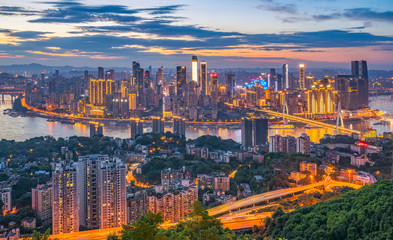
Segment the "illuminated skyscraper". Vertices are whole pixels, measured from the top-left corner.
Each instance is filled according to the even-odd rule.
[[[185,137],[185,130],[186,128],[185,123],[185,119],[181,118],[182,117],[173,117],[173,133],[180,136]]]
[[[115,70],[111,69],[112,70],[108,70],[105,74],[105,79],[108,80],[108,79],[115,80]]]
[[[201,66],[200,64],[201,70],[201,72],[199,86],[201,93],[201,95],[207,95],[207,89],[208,85],[207,78],[207,65],[205,61],[201,61]]]
[[[252,140],[253,136],[252,131],[253,130],[252,123],[252,119],[250,118],[242,118],[241,127],[241,135],[242,145],[245,147],[251,147],[252,145]]]
[[[306,92],[307,98],[307,109],[308,113],[315,114],[326,114],[333,113],[334,111],[334,97],[333,88],[329,85],[325,86],[322,84],[320,85],[312,85],[311,89]]]
[[[104,79],[90,79],[89,96],[90,103],[96,106],[102,106],[106,104],[106,95],[114,94],[113,93],[113,89],[114,81],[111,79],[106,80]]]
[[[162,85],[164,84],[164,69],[162,65],[159,69],[158,67],[157,78],[157,84]]]
[[[131,85],[137,85],[136,77],[137,73],[137,72],[140,68],[140,66],[139,62],[133,61],[132,66],[132,81]]]
[[[134,93],[130,94],[129,95],[129,101],[128,99],[129,106],[129,110],[136,110],[137,105],[136,94]]]
[[[212,105],[215,106],[217,106],[218,96],[218,74],[213,72],[210,76],[210,80],[211,84],[210,83],[211,93]]]
[[[131,128],[130,127],[131,133],[131,139],[136,139],[136,136],[142,135],[143,133],[143,120],[136,118],[134,118],[130,120]]]
[[[119,158],[115,158],[108,161],[101,161],[99,173],[99,182],[100,202],[99,200],[100,208],[100,229],[112,228],[117,227],[121,227],[127,223],[126,208],[126,170],[125,165]]]
[[[288,64],[284,64],[283,67],[283,79],[282,83],[283,89],[289,89],[289,75]]]
[[[235,83],[234,74],[232,73],[227,73],[226,76],[226,93],[227,97],[231,99],[231,97],[232,99],[234,95],[234,91]]]
[[[199,85],[198,76],[198,61],[197,56],[193,56],[192,58],[191,67],[191,80],[197,82]]]
[[[304,90],[306,86],[305,85],[305,66],[304,64],[300,64],[299,67],[299,88],[303,90],[303,88]]]
[[[184,66],[177,66],[177,95],[179,96],[183,96],[183,95],[186,90],[186,86],[187,82],[186,77],[186,67]]]
[[[53,234],[79,232],[79,212],[77,180],[77,174],[76,167],[73,162],[66,163],[62,162],[56,164],[52,177],[53,188],[52,195],[53,202],[52,213],[52,222]]]

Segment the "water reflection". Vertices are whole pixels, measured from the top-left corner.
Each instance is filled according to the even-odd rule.
[[[81,123],[69,124],[64,124],[57,122],[47,122],[46,119],[37,117],[13,117],[2,114],[3,110],[12,107],[9,96],[6,96],[6,103],[0,103],[0,139],[11,139],[19,141],[34,137],[49,135],[56,137],[83,136],[89,136],[89,126]],[[188,126],[186,129],[186,135],[187,139],[194,139],[204,134],[216,135],[226,139],[232,139],[238,142],[241,142],[241,133],[240,129],[217,128],[209,126],[203,127]],[[291,135],[297,137],[304,133],[308,134],[313,142],[317,142],[326,134],[334,134],[334,131],[322,128],[297,128],[293,129],[279,129],[269,130],[269,135]],[[393,125],[372,125],[380,120],[364,120],[362,121],[345,124],[345,126],[349,128],[363,131],[370,126],[378,130],[378,134],[388,131],[393,131]],[[371,97],[370,101],[371,108],[375,108],[389,113],[393,113],[393,100],[388,96]],[[128,138],[130,135],[130,128],[127,126],[118,126],[109,123],[105,123],[104,130],[104,135],[113,137]],[[166,131],[172,131],[172,127],[168,126],[164,127]],[[144,129],[147,132],[151,131],[150,126]]]

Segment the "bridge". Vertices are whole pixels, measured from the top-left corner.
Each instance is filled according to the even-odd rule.
[[[316,183],[298,187],[278,190],[264,193],[256,195],[233,202],[220,205],[216,207],[209,209],[208,210],[209,215],[214,216],[220,215],[226,213],[246,207],[255,205],[256,204],[278,198],[288,195],[307,190],[315,187],[332,185],[333,186],[346,186],[351,187],[357,189],[362,186],[359,185],[348,183],[333,181],[322,181],[317,183]]]
[[[7,95],[11,95],[11,100],[12,104],[14,101],[14,97],[15,97],[19,95],[23,95],[25,91],[22,89],[11,87],[6,87],[2,86],[4,87],[0,87],[0,94],[2,98],[2,103],[6,102],[4,96]]]
[[[360,135],[363,134],[359,131],[350,129],[340,126],[338,126],[318,121],[305,118],[288,114],[286,113],[282,113],[265,109],[257,109],[255,110],[261,111],[273,116],[280,117],[291,120],[308,124],[323,127],[329,129],[336,130],[339,132],[347,134],[352,134],[352,133]]]

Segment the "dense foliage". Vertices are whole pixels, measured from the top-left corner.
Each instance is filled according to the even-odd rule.
[[[266,219],[266,230],[263,235],[268,238],[276,239],[280,236],[290,239],[325,239],[329,240],[342,239],[393,239],[393,183],[389,181],[381,181],[372,185],[364,187],[356,191],[351,191],[337,198],[311,206],[298,209],[290,213],[285,214],[281,211],[276,212],[271,219]]]
[[[187,239],[192,240],[230,240],[241,239],[246,240],[251,238],[247,236],[236,237],[236,234],[228,229],[224,229],[221,222],[217,219],[208,215],[207,211],[201,206],[200,202],[194,202],[194,211],[190,214],[188,219],[179,223],[175,226],[166,230],[160,227],[163,222],[161,214],[154,214],[150,212],[138,219],[136,223],[132,225],[124,226],[119,236],[109,235],[107,239],[110,240],[120,239],[125,240],[179,240]]]
[[[197,137],[199,138],[193,140],[189,140],[189,143],[193,143],[197,147],[205,147],[209,148],[209,151],[221,150],[226,151],[232,151],[238,149],[240,149],[240,144],[231,139],[224,140],[220,137],[209,135],[204,135],[200,137]]]

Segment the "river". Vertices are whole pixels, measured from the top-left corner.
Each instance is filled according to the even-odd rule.
[[[7,95],[5,103],[0,103],[0,139],[4,139],[20,141],[39,136],[46,136],[48,135],[56,137],[83,136],[89,136],[89,126],[81,123],[71,124],[65,124],[58,122],[48,122],[45,118],[37,117],[13,117],[2,114],[3,110],[12,107],[10,99]],[[220,136],[224,139],[232,139],[241,143],[241,133],[240,129],[199,127],[188,126],[186,130],[186,139],[194,139],[200,136],[208,134]],[[296,137],[304,133],[308,134],[313,142],[317,142],[326,134],[333,134],[333,131],[321,128],[312,128],[310,129],[300,128],[285,130],[269,130],[269,135],[273,135],[277,134],[284,135],[291,135]],[[371,126],[377,130],[378,134],[393,131],[393,125],[386,126],[384,125],[372,125],[379,120],[363,120],[363,121],[344,125],[349,128],[362,131]],[[387,96],[370,97],[370,108],[377,109],[393,114],[393,99]],[[117,126],[109,123],[105,123],[104,130],[104,135],[107,136],[123,138],[129,138],[131,129],[127,126]],[[167,126],[166,131],[171,131],[171,127]],[[151,131],[151,128],[146,128],[145,132]]]

